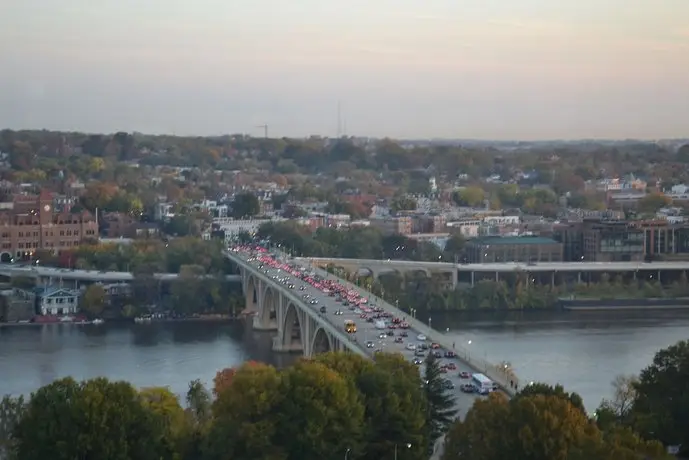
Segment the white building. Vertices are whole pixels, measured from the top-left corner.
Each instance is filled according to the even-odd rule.
[[[53,315],[60,316],[76,314],[79,308],[78,304],[80,293],[78,290],[56,287],[46,287],[48,288],[36,290],[36,295],[38,310],[41,315]]]

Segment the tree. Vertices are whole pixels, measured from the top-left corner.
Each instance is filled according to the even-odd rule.
[[[439,363],[434,354],[430,351],[425,360],[425,373],[424,377],[425,391],[428,408],[427,421],[430,437],[431,444],[444,433],[453,422],[457,414],[454,398],[445,386]]]
[[[405,195],[399,195],[392,198],[391,209],[396,212],[399,211],[411,211],[417,209],[417,201],[412,197]]]
[[[252,217],[260,213],[260,203],[256,195],[252,193],[243,193],[235,195],[232,205],[232,216],[238,219],[243,218]]]
[[[14,453],[15,443],[14,431],[23,416],[26,406],[23,396],[16,397],[4,396],[0,403],[0,458],[10,458],[10,452]]]
[[[281,416],[280,406],[284,398],[289,397],[281,391],[281,375],[271,366],[258,364],[256,365],[243,365],[236,370],[228,387],[218,392],[217,397],[213,404],[214,421],[208,434],[204,449],[205,458],[212,460],[222,460],[234,458],[262,460],[283,460],[287,458],[284,452],[284,446],[276,442]]]
[[[689,144],[685,144],[678,149],[677,156],[677,161],[684,163],[689,163]]]
[[[659,443],[643,441],[627,428],[603,433],[588,420],[587,416],[567,399],[557,395],[534,394],[509,400],[501,394],[494,393],[486,400],[477,400],[463,421],[457,421],[448,432],[443,460],[500,460],[507,458],[537,460],[614,460],[665,459],[666,455]]]
[[[161,458],[170,458],[171,453],[165,444],[165,433],[160,419],[145,407],[137,391],[127,382],[111,382],[103,378],[94,379],[79,383],[70,378],[65,378],[43,387],[31,396],[24,415],[16,428],[17,458],[21,460],[40,460],[48,458],[56,460],[72,460],[78,458],[106,458],[114,460],[128,460],[133,458],[145,460],[157,460]]]
[[[280,402],[276,411],[279,415],[275,440],[276,444],[283,447],[288,458],[297,458],[307,460],[318,460],[331,457],[334,452],[344,453],[347,449],[351,449],[352,457],[358,456],[361,451],[364,426],[364,407],[354,384],[346,378],[318,362],[304,360],[283,371],[279,393],[285,396]]]
[[[583,400],[580,395],[574,392],[570,393],[566,392],[563,386],[558,384],[554,386],[544,383],[536,382],[525,386],[516,396],[515,399],[522,397],[531,397],[536,395],[551,396],[558,397],[568,401],[576,408],[586,415],[586,411],[583,402]]]
[[[186,397],[187,406],[197,422],[204,423],[209,420],[211,413],[211,395],[199,379],[197,379],[190,382]]]
[[[630,426],[631,420],[630,420],[634,402],[637,397],[636,385],[638,384],[638,379],[634,376],[627,376],[619,375],[614,380],[612,384],[613,388],[613,398],[604,400],[596,411],[596,417],[598,425],[603,429],[617,423]]]
[[[183,408],[180,406],[178,398],[166,388],[158,387],[141,389],[140,395],[143,406],[154,414],[163,431],[163,440],[168,451],[173,452],[179,452],[181,449],[181,442],[184,436],[187,427],[186,422],[186,417]]]
[[[644,436],[651,439],[657,439],[666,445],[683,445],[683,450],[689,452],[689,387],[689,341],[681,341],[657,352],[651,364],[641,372],[638,382],[634,386],[636,394],[632,410],[633,426]]]
[[[456,233],[450,236],[445,246],[444,250],[445,258],[449,261],[454,261],[457,256],[461,254],[464,250],[466,240],[462,234]]]
[[[99,284],[92,284],[86,288],[80,300],[80,307],[89,317],[96,318],[102,315],[106,302],[106,292],[103,286]]]
[[[477,207],[482,205],[484,201],[485,197],[485,193],[483,189],[479,187],[474,186],[470,186],[462,189],[458,191],[453,194],[453,199],[458,205],[462,206]]]
[[[389,457],[395,444],[402,445],[409,443],[413,446],[404,458],[425,458],[427,442],[426,429],[426,409],[425,398],[420,386],[420,379],[416,366],[395,355],[378,353],[375,363],[358,355],[339,352],[332,352],[319,355],[314,359],[355,383],[362,400],[365,410],[364,440],[366,448],[361,458],[367,460],[376,460]]]

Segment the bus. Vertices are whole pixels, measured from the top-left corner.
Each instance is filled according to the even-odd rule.
[[[474,373],[472,376],[472,383],[476,389],[479,394],[486,394],[493,391],[494,386],[492,381],[484,375],[479,373]]]
[[[357,329],[356,324],[354,321],[350,320],[345,320],[344,325],[345,331],[348,333],[356,333]]]

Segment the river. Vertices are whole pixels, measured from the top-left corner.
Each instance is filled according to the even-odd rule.
[[[242,323],[212,323],[179,322],[142,325],[108,324],[97,326],[58,325],[0,327],[0,394],[27,394],[57,378],[70,375],[78,379],[100,376],[127,380],[140,387],[166,385],[176,394],[183,395],[190,380],[198,378],[209,384],[218,369],[235,366],[250,358],[282,366],[294,361],[295,356],[272,354],[270,333],[245,332]],[[568,390],[580,392],[590,411],[612,392],[610,384],[615,375],[636,373],[650,363],[657,350],[689,337],[689,312],[657,312],[643,312],[528,314],[498,317],[471,317],[449,313],[432,313],[432,325],[453,337],[457,344],[466,347],[493,362],[510,361],[523,381],[562,382]],[[417,317],[426,319],[429,315],[420,313]]]

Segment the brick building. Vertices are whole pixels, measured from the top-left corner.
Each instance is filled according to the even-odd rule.
[[[86,239],[98,238],[98,226],[97,219],[87,211],[77,213],[68,211],[56,212],[53,208],[54,204],[53,195],[45,191],[38,195],[22,195],[14,197],[12,208],[0,211],[0,259],[3,263],[13,260],[30,260],[37,250],[41,249],[56,252],[78,246]]]

